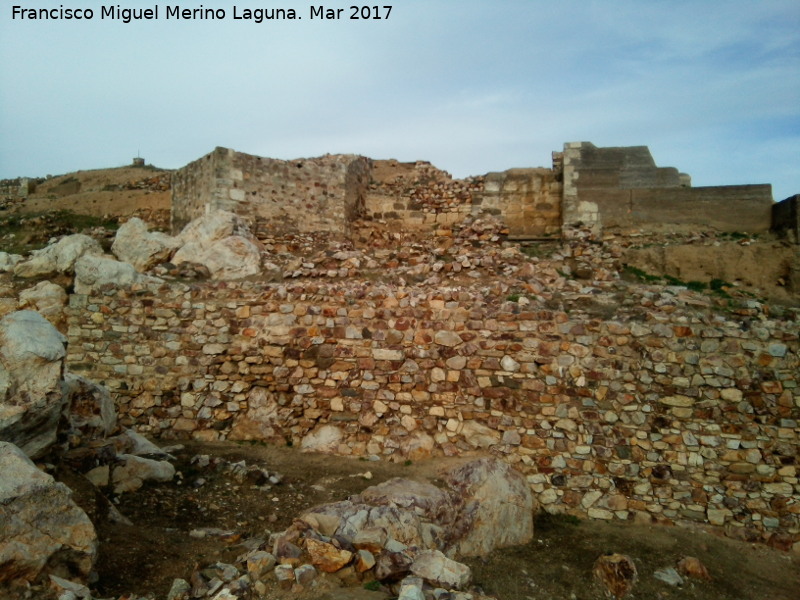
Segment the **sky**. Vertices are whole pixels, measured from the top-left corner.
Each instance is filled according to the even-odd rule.
[[[286,159],[350,152],[378,159],[427,160],[459,177],[519,167],[551,166],[551,153],[571,141],[589,141],[598,146],[648,145],[657,164],[691,174],[694,186],[772,183],[775,201],[800,193],[800,2],[796,0],[544,0],[381,0],[392,6],[388,19],[350,20],[352,0],[319,4],[302,0],[184,0],[178,7],[224,9],[225,19],[165,19],[170,2],[122,0],[118,5],[91,0],[9,0],[0,6],[0,179],[127,165],[137,154],[158,167],[178,168],[221,145],[261,156]],[[95,10],[92,20],[13,20],[13,6]],[[101,7],[159,8],[159,18],[128,23],[100,17]],[[246,9],[293,8],[302,19],[278,21],[234,19],[234,5],[240,17]],[[310,20],[310,7],[343,8],[341,19]]]

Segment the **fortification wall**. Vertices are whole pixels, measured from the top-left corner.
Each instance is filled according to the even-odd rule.
[[[509,236],[513,238],[530,238],[559,237],[561,230],[561,185],[552,169],[541,168],[515,169],[459,180],[425,162],[401,163],[394,161],[374,161],[370,190],[366,200],[366,216],[382,221],[399,230],[421,230],[458,225],[471,215],[490,214],[499,218],[506,224]]]
[[[746,231],[751,233],[769,231],[771,224],[773,199],[770,185],[715,186],[692,188],[688,176],[671,167],[663,168],[656,166],[647,146],[599,148],[588,142],[565,143],[563,156],[564,182],[563,214],[565,226],[585,225],[596,229],[636,229],[640,231],[658,231],[668,227],[707,228],[725,232]]]
[[[621,312],[615,320],[604,321],[502,301],[492,289],[431,290],[364,285],[360,283],[279,285],[218,283],[188,288],[164,287],[156,290],[107,288],[90,296],[70,296],[68,368],[108,384],[116,400],[122,423],[163,438],[262,439],[300,444],[310,432],[328,436],[336,453],[416,460],[431,455],[490,451],[520,467],[545,510],[607,519],[655,518],[666,521],[687,519],[725,526],[733,536],[763,540],[774,534],[800,539],[798,460],[800,456],[800,398],[797,324],[770,320],[754,308],[749,328],[720,316],[665,311],[649,321]]]
[[[796,244],[800,244],[800,195],[794,195],[772,206],[772,230],[785,236]]]
[[[321,157],[288,161],[259,157],[218,147],[213,152],[177,171],[173,179],[173,208],[172,229],[175,234],[191,220],[202,215],[207,207],[231,211],[241,216],[257,234],[274,232],[309,232],[326,231],[341,234],[348,232],[350,222],[362,213],[369,179],[370,165],[368,159],[352,155],[328,155]]]

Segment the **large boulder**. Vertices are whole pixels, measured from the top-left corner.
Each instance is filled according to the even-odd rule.
[[[233,213],[218,210],[214,210],[188,224],[178,236],[183,246],[172,257],[173,264],[188,262],[200,263],[208,268],[213,279],[236,279],[259,273],[261,269],[261,255],[258,245],[241,219]]]
[[[0,322],[0,440],[17,444],[28,456],[37,457],[43,454],[56,439],[57,427],[63,404],[61,385],[66,338],[38,313],[31,311],[18,311],[5,316]]]
[[[73,270],[78,259],[87,255],[102,255],[103,251],[100,245],[95,239],[83,234],[76,234],[66,236],[42,249],[33,251],[29,258],[16,264],[14,268],[14,274],[18,277],[28,278],[54,275],[58,273],[67,273]]]
[[[121,261],[129,263],[138,271],[142,272],[169,260],[170,254],[180,246],[181,240],[160,232],[150,232],[146,223],[138,218],[134,217],[122,225],[117,232],[111,249],[113,254]]]
[[[250,235],[246,224],[234,213],[221,210],[210,210],[204,215],[188,223],[178,236],[182,245],[192,244],[196,243],[205,246],[211,243],[234,235],[245,236]]]
[[[87,255],[80,258],[75,264],[75,294],[88,294],[96,287],[106,284],[113,284],[119,286],[130,286],[136,283],[162,283],[160,279],[140,274],[131,264],[118,261],[110,257],[102,256]]]
[[[458,556],[485,556],[496,548],[529,543],[533,536],[534,501],[529,485],[523,476],[506,463],[496,459],[484,458],[470,462],[447,473],[443,479],[463,505],[454,524],[456,528],[452,539],[456,540],[452,549]]]
[[[533,538],[533,497],[525,478],[501,460],[485,458],[468,462],[444,475],[445,490],[428,483],[396,478],[371,487],[345,501],[315,507],[301,517],[306,523],[326,525],[325,535],[344,537],[358,548],[365,547],[374,552],[391,539],[409,546],[445,551],[450,556],[484,556],[497,548],[528,543]],[[374,540],[376,531],[383,531],[383,540]]]
[[[0,442],[0,534],[0,585],[23,584],[33,581],[41,575],[50,574],[72,579],[86,580],[93,566],[97,550],[97,535],[89,517],[71,500],[71,492],[64,484],[55,482],[51,476],[39,470],[19,448],[7,442]]]

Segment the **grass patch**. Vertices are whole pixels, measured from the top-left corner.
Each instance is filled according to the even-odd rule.
[[[647,283],[658,283],[662,281],[662,278],[658,276],[652,275],[636,267],[630,266],[626,266],[624,269],[625,273],[642,282]]]
[[[42,212],[10,215],[0,219],[0,245],[4,251],[17,254],[22,254],[45,246],[50,238],[56,236],[73,234],[99,227],[114,231],[120,226],[115,218],[109,219],[88,215],[78,214],[68,210],[60,210],[51,212]]]

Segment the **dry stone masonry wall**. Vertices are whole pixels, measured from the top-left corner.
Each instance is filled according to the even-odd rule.
[[[364,198],[369,181],[369,160],[355,155],[328,155],[317,158],[286,161],[250,155],[219,147],[212,152],[176,172],[173,182],[173,202],[172,225],[173,233],[177,233],[190,221],[213,209],[229,211],[241,216],[256,232],[276,230],[283,232],[294,231],[306,232],[323,231],[346,234],[352,221],[363,213]]]
[[[790,544],[800,536],[798,461],[800,450],[797,323],[771,319],[754,304],[733,320],[719,314],[663,309],[646,318],[620,308],[615,318],[604,320],[506,301],[496,289],[480,287],[436,290],[356,283],[276,285],[229,282],[155,289],[106,287],[89,295],[72,295],[69,310],[69,369],[106,383],[114,394],[123,424],[160,437],[281,441],[347,455],[377,455],[397,461],[488,450],[521,467],[542,506],[550,512],[571,512],[603,519],[654,518],[665,521],[690,519],[725,526],[733,536]],[[656,296],[647,302],[663,305],[664,299]]]

